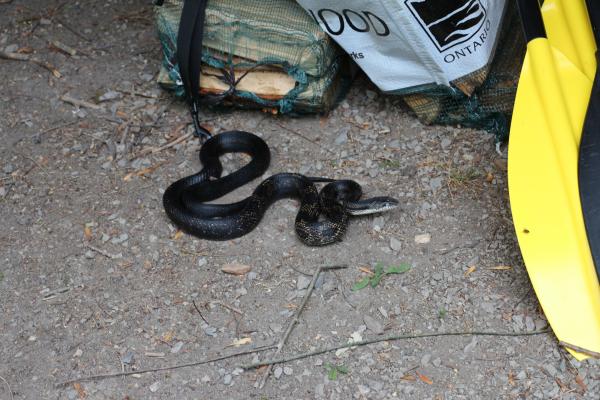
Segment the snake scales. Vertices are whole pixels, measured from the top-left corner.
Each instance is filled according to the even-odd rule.
[[[296,173],[278,173],[262,181],[248,198],[229,204],[218,204],[206,203],[217,199],[260,176],[267,170],[270,162],[270,152],[266,143],[256,135],[241,131],[229,131],[209,138],[202,147],[199,154],[203,169],[196,174],[180,179],[169,186],[163,196],[163,205],[168,216],[179,228],[200,238],[212,240],[227,240],[243,236],[253,230],[259,223],[268,207],[274,202],[283,198],[294,198],[300,200],[300,208],[296,217],[295,230],[302,241],[309,246],[323,246],[339,241],[345,233],[349,216],[375,213],[395,208],[399,203],[391,197],[376,197],[360,201],[362,194],[360,184],[350,180],[335,180],[323,178],[310,178]],[[240,152],[250,155],[251,161],[241,168],[221,178],[223,168],[219,158],[222,154]],[[329,182],[319,193],[316,187],[315,182]]]

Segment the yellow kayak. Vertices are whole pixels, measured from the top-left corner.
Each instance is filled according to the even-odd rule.
[[[581,136],[596,71],[596,44],[584,0],[546,0],[540,10],[536,0],[518,0],[528,44],[517,92],[511,127],[508,155],[508,177],[510,200],[514,224],[523,258],[531,281],[544,312],[557,338],[578,359],[586,358],[592,352],[600,353],[600,287],[586,232],[579,191],[578,174],[578,159]]]

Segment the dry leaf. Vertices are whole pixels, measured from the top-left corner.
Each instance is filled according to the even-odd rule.
[[[174,333],[171,331],[167,331],[161,338],[162,341],[167,343],[172,341],[174,336]]]
[[[561,391],[565,392],[571,389],[566,385],[557,377],[555,379],[556,382],[559,386],[561,390]]]
[[[127,174],[123,177],[123,181],[130,181],[133,176],[135,176],[136,173],[135,172],[131,172]]]
[[[489,184],[490,183],[494,180],[494,175],[492,173],[488,172],[486,176],[486,180]]]
[[[249,272],[252,268],[251,266],[238,263],[228,263],[230,264],[225,264],[221,267],[221,271],[228,274],[237,275],[244,275]]]
[[[160,162],[154,165],[140,170],[136,172],[137,177],[138,176],[141,176],[149,174],[153,172],[157,169],[164,164],[164,162]]]
[[[373,271],[366,267],[359,267],[359,269],[360,271],[365,273],[371,276],[375,275]]]
[[[129,115],[126,113],[122,111],[118,111],[114,114],[120,118],[125,119],[129,119]]]
[[[244,338],[238,339],[233,341],[229,346],[239,347],[240,346],[252,343],[252,339],[250,337],[246,337]]]
[[[421,374],[418,372],[416,372],[416,373],[420,380],[427,384],[432,385],[430,384],[434,384],[433,383],[432,379],[425,375]]]
[[[177,230],[172,239],[175,240],[179,240],[183,235],[184,234],[182,230]]]
[[[507,160],[503,159],[497,159],[493,161],[493,162],[496,168],[501,171],[507,171]]]
[[[512,268],[511,266],[501,265],[492,267],[488,268],[491,270],[511,270]]]
[[[475,265],[471,265],[473,266],[470,266],[467,270],[464,275],[465,277],[469,275],[475,271],[476,270],[476,266]]]
[[[73,386],[74,388],[77,392],[80,399],[82,399],[86,398],[87,395],[83,387],[80,383],[74,383]]]
[[[515,375],[513,371],[509,371],[508,376],[508,382],[511,386],[515,386],[516,384],[515,379]]]
[[[17,53],[22,54],[32,54],[34,51],[35,50],[31,47],[27,46],[27,47],[18,48]]]
[[[413,375],[407,374],[403,376],[399,379],[401,380],[413,382],[417,380],[416,379]]]
[[[92,232],[90,227],[89,226],[85,226],[84,229],[84,236],[87,241],[91,240],[92,236]]]
[[[587,391],[587,387],[583,381],[583,379],[579,373],[575,378],[576,383],[579,385],[584,392]]]

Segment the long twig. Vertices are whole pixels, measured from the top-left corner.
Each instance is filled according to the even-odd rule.
[[[219,305],[236,313],[240,315],[244,315],[244,312],[239,309],[225,303],[221,301],[217,300],[213,300],[209,303]]]
[[[549,328],[530,332],[496,332],[474,331],[445,332],[418,334],[392,335],[380,338],[351,342],[344,344],[320,349],[310,352],[297,354],[292,356],[283,358],[266,360],[248,365],[243,365],[240,367],[246,370],[258,368],[263,366],[288,362],[334,351],[346,348],[371,344],[386,341],[391,341],[442,336],[507,336],[509,337],[538,335],[552,332]]]
[[[65,94],[60,97],[60,100],[73,105],[77,107],[84,107],[92,109],[101,111],[105,109],[101,106],[87,101],[75,98],[69,95]]]
[[[149,148],[141,150],[141,151],[131,159],[136,158],[144,156],[150,154],[154,154],[170,148],[189,139],[193,137],[193,133],[187,133],[178,137],[164,145],[157,148]]]
[[[227,359],[264,351],[275,348],[275,345],[269,345],[221,356],[192,362],[163,367],[144,369],[142,370],[122,372],[107,374],[92,375],[68,380],[55,384],[55,387],[62,387],[77,382],[91,381],[132,375],[171,370],[189,367],[197,366]]]
[[[88,243],[84,243],[84,246],[106,257],[110,259],[118,259],[121,258],[117,255],[109,253]]]
[[[594,358],[600,359],[600,353],[577,346],[563,341],[559,341],[559,345],[560,345],[564,347],[578,352]]]
[[[13,53],[0,51],[0,58],[7,59],[5,60],[22,61],[31,62],[43,67],[49,71],[57,78],[61,78],[62,76],[58,69],[48,62],[35,57],[24,54],[11,52]]]
[[[295,326],[299,321],[299,317],[306,305],[314,289],[315,284],[321,272],[327,270],[345,268],[348,266],[342,265],[335,265],[333,266],[320,266],[314,273],[303,300],[300,306],[296,311],[286,330],[282,336],[278,344],[274,356],[277,356],[283,348]],[[266,369],[258,386],[261,390],[263,388],[272,369],[274,363],[265,364],[264,362],[263,365],[268,365],[267,369]]]
[[[288,127],[283,124],[278,122],[279,121],[275,121],[275,124],[287,131],[307,141],[320,148],[326,150],[328,153],[333,154],[337,154],[326,147],[312,139],[293,129]]]
[[[4,382],[8,389],[10,396],[11,399],[14,400],[14,396],[11,389],[10,385],[6,379],[1,376],[0,375],[0,380],[2,380]]]
[[[210,325],[207,320],[206,320],[201,312],[195,302],[195,300],[192,300],[193,305],[195,309],[200,316],[203,321],[208,325]]]

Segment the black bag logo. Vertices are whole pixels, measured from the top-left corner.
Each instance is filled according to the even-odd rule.
[[[486,17],[486,10],[483,6],[481,0],[407,0],[404,2],[440,52],[444,51],[451,47],[466,41],[476,34],[483,24]]]

